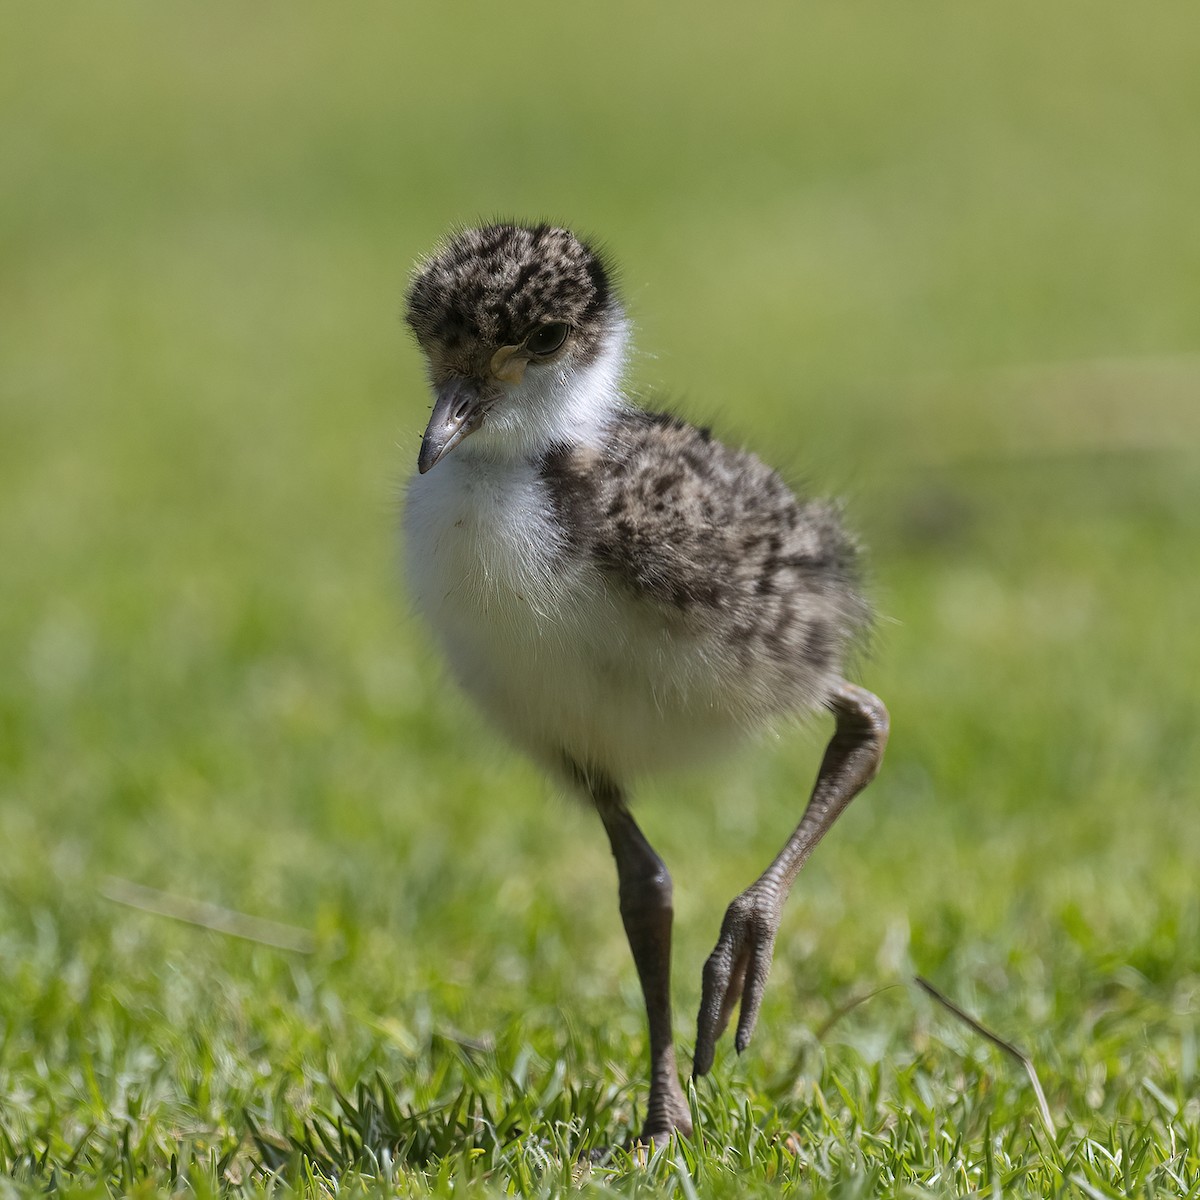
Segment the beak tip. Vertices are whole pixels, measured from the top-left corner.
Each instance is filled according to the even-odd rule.
[[[422,442],[417,461],[418,472],[423,475],[433,468],[465,438],[479,428],[486,407],[487,397],[481,395],[479,385],[472,380],[454,379],[439,387],[435,403]]]

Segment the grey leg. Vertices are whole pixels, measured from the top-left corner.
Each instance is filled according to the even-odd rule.
[[[728,906],[717,945],[705,964],[694,1061],[694,1075],[704,1075],[712,1066],[716,1041],[727,1026],[734,1007],[741,1003],[735,1045],[739,1054],[746,1048],[754,1031],[784,903],[799,872],[822,837],[853,798],[871,781],[878,769],[888,737],[889,719],[885,705],[869,691],[843,681],[826,702],[836,719],[836,730],[827,748],[809,803],[797,828],[766,871]]]
[[[662,861],[645,838],[625,804],[620,790],[609,782],[590,778],[585,781],[607,832],[618,871],[620,911],[640,979],[648,1017],[650,1049],[650,1088],[646,1120],[639,1140],[664,1140],[675,1129],[688,1136],[692,1131],[690,1112],[679,1081],[672,1035],[670,1003],[670,960],[673,913],[671,877]]]

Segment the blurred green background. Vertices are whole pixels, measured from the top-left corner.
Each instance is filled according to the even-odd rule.
[[[502,215],[555,219],[600,238],[619,262],[639,345],[630,380],[781,466],[799,485],[840,493],[869,547],[880,625],[859,677],[892,707],[894,738],[884,773],[819,851],[789,905],[761,1031],[746,1062],[718,1068],[800,1123],[810,1094],[786,1072],[809,1033],[850,997],[923,971],[1035,1054],[1066,1128],[1197,1124],[1200,592],[1200,87],[1192,6],[813,4],[576,6],[6,5],[0,18],[0,1091],[0,1156],[110,1164],[124,1127],[159,1171],[174,1139],[250,1147],[243,1111],[281,1133],[376,1069],[415,1104],[452,1092],[463,1066],[436,1067],[439,1030],[536,1048],[543,1070],[613,1080],[610,1139],[636,1104],[643,1046],[637,987],[617,917],[614,876],[600,825],[499,744],[453,692],[405,608],[395,541],[399,503],[427,410],[418,357],[398,321],[407,271],[452,223]],[[774,740],[711,775],[648,785],[638,812],[677,878],[677,1011],[690,1038],[701,968],[727,901],[763,867],[797,817],[821,748],[819,731]],[[960,1055],[996,1090],[978,1111],[1027,1119],[1022,1077],[912,994],[883,994],[842,1022],[825,1064],[915,1062],[940,1029],[947,1105],[961,1092]],[[317,953],[297,959],[117,907],[99,894],[108,875],[315,930]]]

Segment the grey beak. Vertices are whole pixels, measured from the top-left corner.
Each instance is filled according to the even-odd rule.
[[[418,470],[423,475],[480,426],[490,397],[484,395],[478,382],[465,378],[455,378],[440,386],[418,457]]]

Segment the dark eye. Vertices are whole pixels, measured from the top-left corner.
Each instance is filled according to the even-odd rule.
[[[553,322],[541,326],[526,339],[526,347],[532,353],[539,356],[543,356],[551,354],[558,350],[564,343],[570,331],[569,325],[562,322]]]

